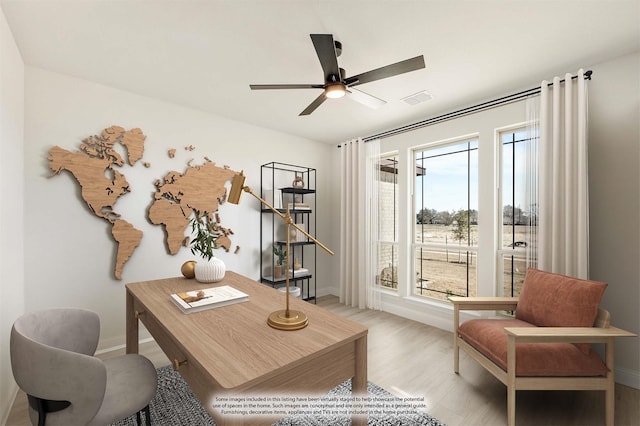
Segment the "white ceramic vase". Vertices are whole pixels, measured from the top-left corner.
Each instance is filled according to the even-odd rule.
[[[195,266],[195,277],[197,281],[202,282],[217,282],[222,280],[225,276],[226,268],[224,262],[220,259],[214,256],[208,261],[204,260],[206,259],[199,260]]]

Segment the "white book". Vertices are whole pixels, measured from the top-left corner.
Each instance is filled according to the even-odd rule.
[[[296,270],[289,269],[290,274],[292,271],[294,274],[294,276],[300,276],[309,274],[309,269],[305,268],[300,268]]]
[[[311,211],[311,207],[307,204],[297,203],[286,203],[286,208],[291,211],[291,210],[300,211]]]
[[[223,286],[208,288],[200,290],[196,290],[171,294],[171,299],[183,312],[187,314],[237,303],[248,301],[248,295],[228,285]]]

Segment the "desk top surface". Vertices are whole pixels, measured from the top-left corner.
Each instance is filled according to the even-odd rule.
[[[217,283],[203,283],[179,277],[126,284],[127,292],[145,307],[145,315],[151,315],[182,348],[190,361],[199,363],[204,371],[209,371],[218,383],[225,388],[232,388],[249,383],[274,373],[283,368],[289,368],[365,336],[368,331],[365,326],[337,315],[322,308],[292,297],[290,301],[290,308],[304,312],[309,320],[309,325],[301,330],[285,331],[271,328],[266,321],[271,312],[285,308],[285,294],[234,272],[227,271],[224,279]],[[220,307],[185,315],[169,298],[172,293],[202,289],[221,285],[229,285],[249,295],[249,301]]]

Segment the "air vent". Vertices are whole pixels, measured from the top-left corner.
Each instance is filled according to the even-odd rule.
[[[422,102],[426,102],[434,97],[426,91],[422,91],[420,92],[419,92],[401,99],[403,101],[410,105],[416,105]]]

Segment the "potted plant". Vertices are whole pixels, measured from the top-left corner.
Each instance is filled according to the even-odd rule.
[[[196,263],[194,270],[196,279],[201,282],[216,282],[223,279],[226,271],[223,261],[215,257],[214,250],[218,247],[217,242],[218,238],[224,235],[223,230],[215,220],[213,214],[209,212],[194,211],[194,216],[191,220],[191,229],[193,237],[190,242],[190,248],[192,253],[200,256],[206,261]]]
[[[273,248],[273,253],[277,258],[276,263],[274,266],[274,279],[278,279],[282,277],[283,267],[286,255],[286,252],[282,246],[274,243]]]

